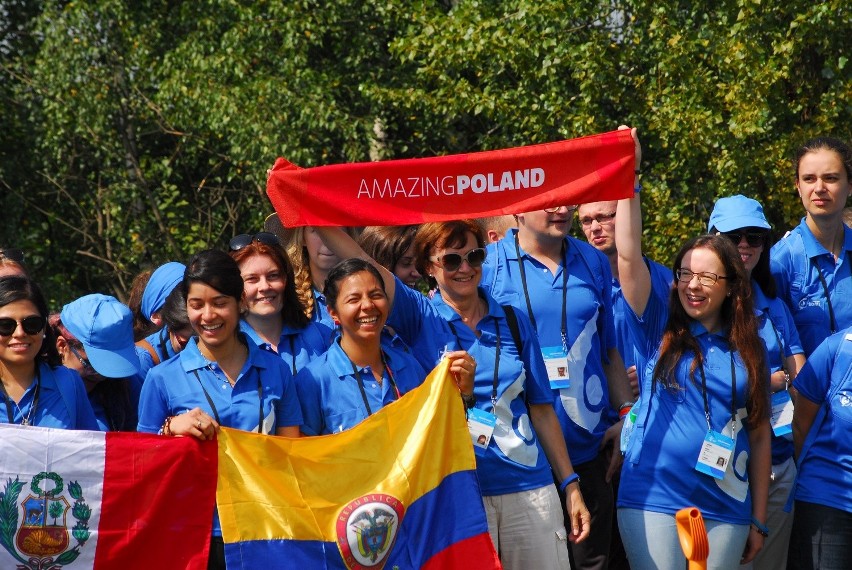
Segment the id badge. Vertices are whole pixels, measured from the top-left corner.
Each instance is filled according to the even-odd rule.
[[[771,395],[771,424],[774,435],[778,437],[784,436],[792,432],[792,423],[794,408],[790,395],[787,390],[782,390]]]
[[[724,479],[725,473],[734,448],[734,441],[733,439],[715,431],[709,431],[704,439],[695,468],[699,472],[709,475],[720,480]]]
[[[468,426],[472,441],[475,453],[483,456],[489,445],[495,428],[496,420],[496,416],[477,408],[473,408],[468,411]]]
[[[568,354],[562,346],[542,347],[542,353],[548,376],[550,387],[555,390],[568,388],[570,387],[568,363]]]

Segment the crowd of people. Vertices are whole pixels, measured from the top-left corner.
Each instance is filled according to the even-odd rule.
[[[39,286],[28,276],[24,251],[0,248],[0,422],[65,429],[124,431],[213,439],[220,426],[285,437],[308,437],[347,430],[416,387],[444,357],[468,420],[489,533],[505,569],[683,568],[685,562],[674,516],[682,507],[699,507],[709,533],[709,568],[845,568],[852,556],[852,320],[852,231],[843,224],[844,209],[852,188],[852,148],[828,136],[807,141],[794,158],[795,186],[806,212],[800,224],[776,241],[761,204],[741,194],[718,199],[707,223],[707,234],[687,239],[668,266],[648,259],[642,249],[641,150],[635,131],[635,195],[618,201],[559,206],[507,216],[397,227],[284,229],[273,215],[262,232],[234,236],[226,249],[198,251],[185,264],[173,261],[136,276],[126,305],[111,296],[89,293],[51,314]],[[208,567],[225,568],[221,529],[215,512]],[[576,214],[586,242],[568,235]]]

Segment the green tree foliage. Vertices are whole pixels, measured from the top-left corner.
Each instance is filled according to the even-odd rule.
[[[774,226],[782,231],[795,224],[802,211],[793,191],[790,157],[797,144],[819,133],[852,139],[852,84],[849,65],[851,12],[841,0],[818,2],[725,0],[708,8],[676,0],[451,1],[423,2],[342,0],[331,4],[305,0],[241,3],[225,0],[190,2],[95,0],[87,2],[31,2],[0,0],[0,152],[1,243],[26,248],[35,274],[57,303],[92,290],[123,295],[136,271],[210,247],[221,246],[234,233],[257,230],[270,207],[264,195],[266,172],[278,155],[302,166],[482,150],[571,138],[613,129],[622,122],[639,127],[644,147],[646,246],[653,256],[666,263],[682,240],[704,229],[715,198],[740,192],[762,200]]]

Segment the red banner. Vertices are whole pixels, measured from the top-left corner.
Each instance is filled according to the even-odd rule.
[[[554,206],[624,198],[632,195],[634,175],[634,143],[628,129],[569,140],[500,150],[427,158],[332,165],[303,169],[282,158],[277,160],[268,177],[267,194],[285,227],[311,225],[322,226],[400,225],[520,213]]]

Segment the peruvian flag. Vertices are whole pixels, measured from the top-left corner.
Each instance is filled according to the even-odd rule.
[[[157,569],[175,568],[206,569],[214,506],[217,475],[217,448],[215,442],[200,442],[192,438],[176,438],[144,434],[61,430],[2,424],[0,428],[0,569],[48,570],[88,568]]]

